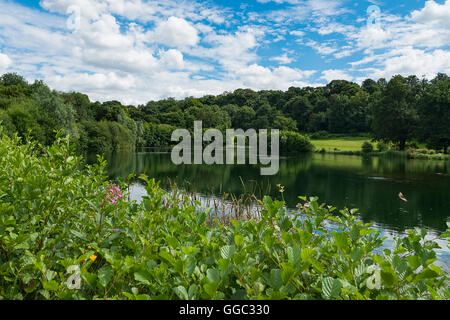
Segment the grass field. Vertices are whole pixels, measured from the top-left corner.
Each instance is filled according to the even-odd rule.
[[[366,141],[370,141],[370,138],[364,137],[344,137],[340,138],[333,138],[329,139],[311,140],[317,151],[323,148],[328,152],[334,152],[335,148],[341,151],[361,151],[362,144]]]

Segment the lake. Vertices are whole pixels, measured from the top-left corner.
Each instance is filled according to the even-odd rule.
[[[450,221],[450,162],[378,157],[367,157],[327,154],[314,154],[280,157],[280,169],[276,176],[260,176],[259,165],[174,165],[171,160],[169,151],[159,150],[142,150],[134,153],[128,152],[117,153],[106,157],[109,163],[108,170],[111,178],[126,177],[131,173],[139,174],[143,173],[162,182],[163,187],[174,182],[204,196],[220,195],[224,192],[236,194],[252,191],[258,196],[265,193],[280,198],[277,185],[281,184],[285,190],[283,195],[288,207],[294,208],[298,201],[298,196],[319,196],[319,201],[341,208],[359,208],[359,218],[365,222],[372,222],[375,228],[382,231],[387,238],[385,245],[389,248],[392,244],[392,237],[402,235],[407,228],[424,227],[429,231],[430,236],[435,237],[447,229],[446,221]],[[444,241],[440,243],[443,249],[438,251],[439,259],[446,269],[450,269],[450,253]],[[143,187],[136,183],[132,187],[132,198],[139,199],[143,192]],[[408,201],[403,201],[397,196],[401,191]]]

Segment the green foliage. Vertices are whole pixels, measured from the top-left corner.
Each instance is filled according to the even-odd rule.
[[[316,198],[302,199],[308,203],[296,212],[287,212],[283,202],[266,197],[260,202],[264,208],[260,219],[234,220],[225,225],[208,217],[208,211],[193,206],[191,201],[166,192],[154,181],[142,176],[147,193],[140,204],[123,199],[110,200],[116,189],[105,178],[105,164],[100,157],[98,165],[83,167],[67,138],[57,137],[55,144],[45,148],[29,141],[20,145],[19,138],[2,135],[0,142],[0,223],[0,297],[6,299],[298,299],[449,299],[448,275],[435,264],[437,244],[426,237],[426,230],[412,229],[406,237],[396,239],[393,250],[379,250],[383,240],[379,233],[356,219],[355,210],[342,210],[319,204]],[[78,276],[80,287],[75,287]],[[126,184],[119,187],[126,191]]]
[[[387,144],[385,142],[381,141],[377,143],[377,150],[381,152],[387,151],[389,148]]]
[[[145,123],[144,126],[143,140],[146,147],[161,147],[168,146],[172,143],[171,140],[171,135],[173,131],[177,128],[166,124],[161,124]]]
[[[1,124],[4,128],[5,132],[7,135],[11,136],[16,132],[16,128],[12,120],[6,111],[2,110],[0,110],[0,126]]]
[[[133,149],[135,146],[134,136],[130,130],[117,122],[103,121],[98,122],[94,121],[83,121],[76,126],[79,136],[77,146],[79,150],[93,152],[100,154],[108,153],[117,150]]]
[[[419,127],[419,136],[427,143],[429,147],[447,153],[447,149],[450,145],[450,78],[446,75],[441,74],[432,82],[434,83],[427,84],[419,102],[419,106],[418,111],[421,119]]]
[[[310,138],[313,139],[317,140],[322,139],[326,139],[330,137],[329,133],[327,131],[323,130],[317,132],[315,132],[309,135]]]
[[[362,85],[342,80],[335,80],[323,87],[290,88],[286,91],[274,90],[254,91],[250,89],[239,89],[216,96],[209,95],[199,98],[190,97],[180,100],[169,98],[158,101],[150,101],[144,105],[126,106],[119,101],[91,102],[88,96],[77,92],[62,93],[52,90],[40,80],[29,85],[21,75],[8,73],[0,77],[0,110],[6,110],[1,116],[7,131],[18,132],[22,137],[30,130],[33,137],[45,145],[52,144],[55,130],[63,129],[69,135],[79,151],[108,152],[122,148],[171,146],[169,128],[186,128],[192,131],[194,120],[201,120],[204,128],[216,128],[222,131],[228,128],[241,129],[277,129],[308,134],[314,139],[326,139],[325,131],[333,135],[354,135],[369,134],[378,141],[394,144],[397,149],[404,151],[410,142],[414,141],[445,153],[450,146],[449,117],[449,77],[445,74],[438,74],[435,79],[419,81],[414,75],[409,77],[395,76],[388,82],[383,78],[376,82],[370,79],[365,80]],[[111,134],[119,134],[120,138],[111,137]],[[352,149],[340,149],[346,151],[356,151]]]
[[[373,127],[375,139],[389,141],[396,143],[401,151],[405,150],[406,142],[412,138],[415,132],[418,121],[417,106],[417,93],[419,86],[413,78],[407,78],[397,75],[392,78],[387,85],[381,92],[380,98],[374,106],[373,111]]]
[[[295,153],[309,152],[313,151],[314,147],[310,141],[308,137],[295,132],[289,131],[280,131],[280,152],[290,153],[294,152]]]
[[[23,138],[29,134],[36,140],[42,143],[46,143],[47,139],[46,134],[44,130],[37,121],[39,110],[35,105],[29,105],[15,104],[7,109],[7,114],[8,118],[7,122],[10,123],[9,129],[7,125],[7,131],[14,127],[17,131],[18,135]]]
[[[370,142],[366,141],[365,141],[362,146],[362,152],[364,153],[368,153],[373,152],[374,149],[372,144]]]
[[[286,117],[282,116],[276,116],[273,123],[273,128],[286,131],[290,131],[294,132],[297,131],[297,125],[296,121]]]

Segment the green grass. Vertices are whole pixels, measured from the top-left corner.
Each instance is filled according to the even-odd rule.
[[[340,138],[333,138],[329,139],[311,140],[317,151],[323,148],[328,152],[333,152],[336,148],[340,151],[361,151],[362,144],[366,141],[369,141],[370,139],[366,137],[344,137]]]

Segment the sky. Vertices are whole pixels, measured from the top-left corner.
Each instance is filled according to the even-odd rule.
[[[17,72],[31,82],[40,78],[53,89],[66,92],[75,91],[85,93],[94,101],[118,100],[123,103],[136,105],[169,97],[180,99],[189,96],[200,97],[207,94],[219,94],[239,88],[286,90],[290,87],[321,86],[336,78],[360,83],[365,79],[390,78],[397,74],[431,78],[440,72],[450,74],[450,0],[409,1],[366,0],[255,0],[251,1],[217,0],[202,1],[186,0],[62,0],[20,1],[0,0],[0,73]]]

